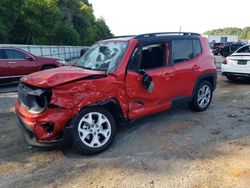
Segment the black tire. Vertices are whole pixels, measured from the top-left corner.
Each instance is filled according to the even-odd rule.
[[[75,119],[74,122],[74,126],[72,130],[72,135],[73,145],[74,145],[76,149],[80,154],[93,155],[97,154],[105,150],[110,146],[113,141],[115,137],[116,131],[116,123],[113,117],[110,113],[109,111],[104,108],[100,107],[89,107],[82,110]],[[101,132],[97,133],[98,130],[95,130],[92,132],[85,135],[89,135],[84,138],[83,142],[80,135],[83,134],[79,132],[78,129],[80,126],[83,130],[85,130],[89,131],[91,129],[89,124],[85,122],[80,124],[79,124],[85,116],[90,113],[98,113],[104,115],[101,117],[106,117],[109,122],[110,128],[110,132],[109,137],[105,143],[105,144],[99,147],[91,147],[86,144],[92,144],[90,143],[84,143],[84,141],[87,142],[87,141],[91,140],[91,136],[93,142],[94,136],[98,137],[99,143],[101,143],[100,140],[102,135]],[[89,126],[89,128],[82,128],[84,126]],[[87,139],[87,137],[90,138],[90,139]]]
[[[212,86],[210,82],[206,80],[204,80],[200,82],[198,86],[190,103],[189,102],[189,106],[193,111],[200,112],[205,111],[209,106],[212,100],[213,95],[213,91]],[[199,92],[201,92],[201,88],[205,87],[203,86],[207,86],[210,90],[210,98],[207,104],[203,106],[200,105],[198,100]]]
[[[47,65],[49,66],[45,66],[40,70],[47,70],[52,69],[57,67],[53,66]]]
[[[231,75],[225,77],[230,81],[236,81],[237,79],[237,77],[235,76],[229,76]]]

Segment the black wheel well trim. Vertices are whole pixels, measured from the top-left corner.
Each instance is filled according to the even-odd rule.
[[[127,123],[128,121],[128,119],[126,119],[123,112],[119,101],[115,98],[111,98],[109,99],[103,100],[89,105],[83,108],[92,107],[102,107],[109,111],[114,118],[118,126],[120,122],[121,123]]]
[[[210,82],[212,86],[213,91],[216,89],[217,85],[217,74],[215,73],[206,73],[202,75],[197,78],[193,91],[192,96],[194,96],[197,89],[199,85],[202,80],[206,80]]]

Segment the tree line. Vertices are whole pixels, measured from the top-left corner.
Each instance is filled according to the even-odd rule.
[[[106,24],[103,18],[96,19],[93,13],[92,7],[87,0],[10,0],[0,0],[0,43],[24,44],[49,45],[90,45],[101,39],[108,38],[113,36],[109,28]]]
[[[250,40],[250,27],[246,27],[242,29],[240,28],[232,27],[228,27],[226,28],[220,29],[216,29],[208,31],[207,31],[203,34],[210,35],[236,35],[240,36],[240,39],[245,40]]]

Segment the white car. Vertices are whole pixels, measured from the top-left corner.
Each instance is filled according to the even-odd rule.
[[[235,80],[240,77],[249,77],[250,79],[250,45],[247,45],[243,46],[237,50],[232,54],[225,59],[224,60],[221,66],[221,71],[222,75],[227,77],[228,80]]]

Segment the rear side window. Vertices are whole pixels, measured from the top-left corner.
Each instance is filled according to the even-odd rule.
[[[192,40],[175,40],[173,41],[172,42],[172,47],[173,59],[173,63],[179,63],[191,60],[194,56],[193,51],[193,47]]]
[[[26,54],[22,52],[16,50],[8,49],[7,49],[6,48],[5,53],[7,57],[7,59],[25,59]]]
[[[193,40],[193,47],[194,53],[194,57],[197,57],[200,53],[201,55],[202,48],[201,50],[201,45],[199,40]]]

